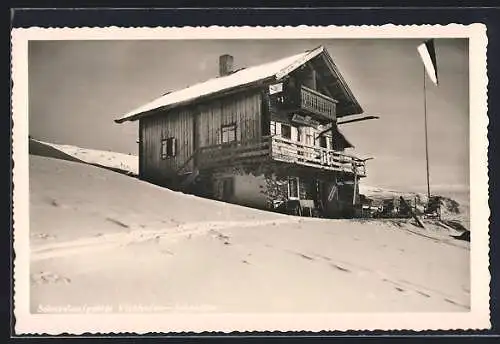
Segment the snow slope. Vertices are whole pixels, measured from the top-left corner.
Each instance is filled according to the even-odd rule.
[[[129,154],[85,148],[72,145],[61,145],[42,141],[30,138],[30,154],[52,157],[72,161],[77,161],[100,166],[105,167],[133,175],[138,175],[138,156]]]
[[[135,176],[138,175],[138,156],[125,154],[110,151],[106,151],[91,149],[70,145],[59,145],[30,138],[30,154],[86,163],[111,169],[116,171]],[[443,199],[442,215],[444,220],[456,221],[466,228],[470,229],[469,208],[469,196],[468,192],[457,192],[454,190],[447,192],[442,191],[437,194],[442,195]],[[417,199],[417,205],[422,211],[427,198],[425,194],[415,192],[399,191],[365,185],[366,184],[360,183],[360,192],[373,200],[380,200],[386,198],[397,198],[402,195],[405,199]]]
[[[75,312],[89,311],[100,312],[268,312],[454,311],[463,312],[470,310],[469,243],[453,239],[442,231],[421,231],[409,223],[384,220],[353,221],[300,218],[266,212],[178,193],[94,166],[44,157],[30,156],[31,312],[57,312],[57,307],[69,307]]]

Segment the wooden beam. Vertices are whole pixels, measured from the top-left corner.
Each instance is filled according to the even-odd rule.
[[[351,119],[337,122],[338,125],[350,123],[356,122],[373,119],[377,119],[380,117],[376,116],[369,115],[361,118]]]

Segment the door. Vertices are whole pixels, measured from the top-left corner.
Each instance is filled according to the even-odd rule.
[[[298,200],[299,198],[299,178],[297,177],[289,177],[288,182],[288,198],[291,200]]]
[[[337,217],[339,210],[339,187],[336,181],[321,181],[321,198],[323,203],[323,207],[324,214],[330,217]]]

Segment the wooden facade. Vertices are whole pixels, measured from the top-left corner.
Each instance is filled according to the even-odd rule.
[[[199,97],[174,107],[158,108],[139,118],[139,171],[142,179],[158,184],[229,202],[260,208],[290,211],[292,205],[292,213],[302,212],[302,207],[321,211],[323,215],[333,217],[355,207],[359,197],[358,185],[360,178],[366,176],[364,161],[343,151],[350,145],[338,130],[337,123],[338,110],[344,111],[355,106],[334,98],[334,89],[343,83],[338,81],[327,83],[328,78],[322,75],[330,70],[323,65],[328,59],[321,54],[314,59],[306,62],[279,80],[270,78],[205,97]]]
[[[246,141],[261,138],[261,117],[262,99],[259,89],[225,97],[197,105],[192,105],[162,112],[140,119],[140,131],[139,152],[142,176],[146,179],[161,184],[167,182],[181,172],[186,173],[194,171],[195,159],[193,155],[198,148],[209,146],[222,145],[222,126],[235,125],[236,141]],[[161,142],[169,138],[175,138],[176,144],[176,154],[172,156],[162,157]]]

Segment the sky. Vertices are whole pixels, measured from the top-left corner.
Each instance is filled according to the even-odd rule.
[[[116,124],[113,120],[169,91],[179,89],[218,76],[218,56],[227,53],[233,55],[235,68],[241,68],[268,62],[323,45],[330,54],[367,115],[380,115],[380,119],[342,125],[341,130],[355,147],[355,152],[364,157],[374,157],[366,163],[368,176],[362,182],[368,185],[417,191],[426,191],[424,111],[424,67],[416,48],[423,41],[412,39],[386,39],[274,40],[233,40],[51,41],[32,41],[29,45],[29,134],[38,139],[60,144],[69,144],[90,148],[137,154],[138,121]],[[461,190],[469,186],[469,94],[468,41],[464,39],[435,39],[439,80],[439,85],[435,86],[427,76],[427,100],[429,157],[431,190],[446,189]]]

